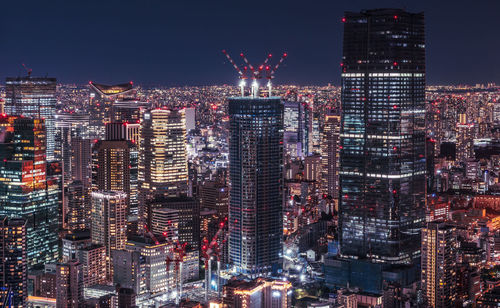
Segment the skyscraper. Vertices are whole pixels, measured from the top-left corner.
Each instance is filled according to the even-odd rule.
[[[0,301],[2,304],[10,291],[10,297],[11,307],[24,307],[27,294],[27,258],[26,235],[26,222],[24,219],[1,217],[0,220]]]
[[[138,160],[138,152],[135,144],[127,140],[101,140],[94,144],[93,151],[92,175],[93,179],[92,191],[124,191],[127,195],[127,203],[128,209],[137,212],[137,194]]]
[[[229,206],[229,254],[230,260],[237,271],[251,277],[266,275],[277,271],[281,268],[280,255],[282,251],[282,225],[283,145],[283,105],[279,97],[261,98],[239,97],[229,99],[229,118],[230,127],[229,146],[230,176],[231,186]]]
[[[446,224],[442,222],[430,222],[426,227],[422,229],[422,236],[421,247],[422,251],[421,264],[421,277],[423,293],[427,306],[436,308],[453,307],[457,296],[456,287],[456,253],[457,241],[455,233],[455,227]]]
[[[67,200],[67,210],[66,219],[65,223],[67,228],[71,233],[77,230],[82,230],[86,228],[86,221],[88,221],[86,210],[86,203],[89,200],[86,200],[87,196],[84,185],[79,181],[71,182],[67,188],[66,196]]]
[[[112,122],[113,110],[113,106],[115,102],[127,99],[131,99],[135,97],[135,90],[132,82],[115,85],[105,85],[92,82],[89,82],[90,90],[90,94],[89,109],[92,115],[89,125],[89,133],[91,139],[97,139],[101,140],[104,139],[105,133],[105,124],[111,122]]]
[[[56,79],[52,78],[34,77],[28,76],[26,77],[6,78],[6,85],[5,112],[10,115],[19,116],[23,116],[45,120],[46,132],[46,150],[47,160],[54,160],[55,138],[55,125],[56,89]]]
[[[107,276],[110,281],[112,276],[111,263],[111,250],[121,250],[125,248],[127,236],[127,212],[126,214],[127,205],[126,200],[127,194],[123,192],[111,191],[100,191],[91,193],[92,203],[92,215],[91,220],[92,224],[91,231],[92,242],[106,247],[107,269]]]
[[[332,198],[337,201],[339,188],[338,183],[339,179],[338,172],[339,167],[340,141],[340,114],[327,114],[325,117],[322,140],[321,153],[322,186],[322,193],[332,197]]]
[[[186,142],[186,131],[184,110],[154,109],[143,114],[141,133],[140,158],[139,173],[139,215],[141,220],[149,221],[145,207],[147,200],[152,200],[157,196],[178,196],[187,195],[188,187],[188,170]]]
[[[0,215],[23,218],[27,221],[26,225],[27,239],[27,252],[28,266],[30,267],[56,261],[58,257],[58,227],[59,207],[61,199],[58,180],[52,165],[47,163],[45,156],[45,129],[44,120],[6,116],[0,118],[0,129],[3,133],[0,142],[0,150],[2,154],[0,166]]]
[[[425,38],[423,13],[409,13],[399,9],[379,9],[359,12],[346,12],[344,19],[344,37],[342,67],[342,99],[340,177],[340,251],[343,256],[391,264],[411,264],[419,254],[420,232],[425,216],[425,169]]]

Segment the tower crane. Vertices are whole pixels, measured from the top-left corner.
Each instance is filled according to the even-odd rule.
[[[28,77],[30,77],[32,72],[32,69],[27,67],[23,62],[22,65],[25,70],[26,70]]]
[[[206,272],[205,273],[205,301],[208,301],[208,293],[210,285],[211,273],[211,259],[214,255],[217,259],[217,270],[218,274],[217,283],[217,290],[220,297],[220,266],[221,268],[220,259],[221,247],[226,243],[229,232],[226,232],[224,239],[219,243],[218,241],[220,236],[224,231],[225,227],[227,226],[227,222],[228,218],[226,217],[219,223],[219,227],[216,233],[210,242],[204,237],[202,248],[202,257],[204,260]]]
[[[275,74],[277,70],[287,57],[287,53],[283,53],[282,57],[277,64],[273,66],[268,63],[272,59],[272,54],[268,54],[268,55],[262,64],[256,67],[251,64],[248,60],[244,53],[240,53],[240,57],[242,58],[244,65],[242,70],[229,55],[226,50],[222,51],[228,60],[233,66],[238,73],[241,80],[239,85],[241,90],[241,94],[243,97],[245,93],[246,79],[250,78],[253,80],[251,86],[251,96],[255,98],[258,94],[258,90],[259,86],[257,80],[262,79],[263,77],[263,72],[265,72],[266,77],[264,78],[268,79],[267,85],[268,89],[268,96],[270,97],[272,94],[272,88],[271,79],[273,79]]]

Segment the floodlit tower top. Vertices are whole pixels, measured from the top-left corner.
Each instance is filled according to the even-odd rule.
[[[239,76],[240,81],[239,86],[241,90],[241,96],[245,96],[246,92],[246,79],[251,79],[253,80],[250,86],[250,96],[257,97],[259,92],[259,85],[258,80],[264,78],[268,79],[267,85],[268,89],[268,94],[270,98],[272,94],[272,86],[271,81],[274,77],[275,73],[287,56],[287,53],[284,53],[278,63],[274,67],[268,63],[272,59],[272,54],[270,52],[262,64],[258,66],[254,66],[249,62],[244,53],[240,53],[240,57],[242,58],[244,64],[240,67],[235,62],[225,50],[222,51],[237,72]]]

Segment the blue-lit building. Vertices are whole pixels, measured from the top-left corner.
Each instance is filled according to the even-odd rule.
[[[278,272],[281,268],[282,239],[283,225],[282,221],[283,149],[283,104],[279,97],[262,98],[238,97],[229,99],[230,134],[229,147],[230,175],[231,184],[229,208],[229,258],[231,263],[238,272],[250,277],[265,276]]]
[[[58,244],[59,210],[61,206],[61,192],[62,168],[60,163],[46,163],[46,133],[44,120],[10,116],[2,116],[0,120],[0,215],[6,216],[10,218],[22,218],[26,220],[27,249],[27,263],[30,268],[47,263],[58,261]]]
[[[342,99],[339,216],[340,238],[340,254],[343,259],[358,260],[349,266],[353,269],[365,266],[376,272],[386,271],[387,266],[414,266],[420,254],[420,233],[424,220],[426,194],[425,127],[425,38],[423,13],[414,14],[398,9],[365,10],[359,13],[347,12],[344,17],[344,38],[342,67]],[[381,263],[381,269],[374,269],[375,263]],[[355,286],[356,282],[351,280],[350,285]],[[351,271],[351,279],[355,273]],[[366,261],[366,265],[359,264]]]
[[[27,76],[25,77],[10,77],[6,79],[5,92],[6,90],[5,105],[5,112],[10,115],[20,115],[33,118],[41,118],[45,119],[46,133],[46,150],[47,160],[53,160],[54,158],[56,129],[55,125],[56,103],[57,105],[56,92],[56,78],[36,77]]]

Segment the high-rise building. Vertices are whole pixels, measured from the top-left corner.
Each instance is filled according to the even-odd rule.
[[[132,82],[115,85],[105,85],[92,82],[89,82],[90,90],[89,110],[92,117],[90,118],[89,129],[90,139],[96,139],[103,140],[105,135],[105,124],[111,122],[112,122],[113,112],[113,106],[116,102],[134,98],[136,93]]]
[[[25,302],[27,295],[27,258],[26,235],[26,220],[17,218],[0,217],[0,303],[5,303],[9,301],[5,301],[6,297],[10,297],[10,307],[25,307]]]
[[[173,262],[169,269],[168,276],[166,270],[166,258],[168,254],[171,254],[172,246],[168,243],[156,243],[148,237],[133,236],[127,241],[126,250],[133,252],[135,251],[141,254],[143,261],[142,268],[143,266],[143,274],[146,291],[153,293],[164,292],[168,290],[172,290],[175,286],[175,279]],[[171,257],[172,261],[174,259],[172,255]]]
[[[1,161],[0,166],[0,215],[11,217],[19,217],[26,220],[27,246],[27,258],[29,267],[46,263],[55,262],[58,257],[58,239],[59,213],[61,194],[57,167],[57,163],[47,163],[45,156],[45,129],[44,120],[21,117],[6,116],[0,118],[0,129],[3,133],[0,142]]]
[[[344,37],[342,66],[342,106],[341,129],[339,221],[340,233],[340,251],[342,256],[391,264],[412,264],[420,251],[420,230],[425,220],[425,170],[425,38],[423,13],[411,13],[398,9],[378,9],[359,12],[346,12],[344,18]]]
[[[140,161],[139,170],[139,214],[141,221],[148,222],[146,205],[148,200],[152,200],[158,196],[178,196],[187,195],[188,187],[188,168],[186,142],[186,131],[184,110],[153,109],[153,110],[144,112],[141,127]]]
[[[108,282],[106,270],[106,248],[101,245],[94,245],[96,244],[79,249],[77,252],[77,258],[82,266],[83,274],[83,283],[85,287],[94,285],[99,284],[105,284]]]
[[[135,293],[139,295],[147,292],[145,278],[144,280],[145,272],[144,259],[141,255],[140,251],[134,250],[112,250],[113,272],[113,284],[119,284],[123,287],[132,289]]]
[[[56,308],[76,308],[81,307],[83,300],[83,273],[81,264],[78,261],[74,260],[66,263],[58,263],[56,271]]]
[[[111,250],[121,250],[125,248],[127,236],[127,205],[126,200],[127,196],[125,192],[109,191],[100,191],[91,193],[92,203],[92,215],[91,220],[92,224],[91,231],[92,242],[99,245],[103,245],[106,249],[106,256],[107,278],[111,281],[112,274],[111,263]]]
[[[261,98],[240,97],[229,99],[229,158],[231,189],[229,195],[229,255],[230,261],[238,272],[251,277],[266,275],[278,271],[281,267],[280,253],[282,252],[282,214],[283,156],[283,105],[279,97]]]
[[[216,210],[216,212],[219,217],[223,217],[227,216],[228,211],[229,199],[229,189],[227,185],[218,181],[205,181],[200,187],[201,207],[203,208]]]
[[[67,228],[71,233],[77,230],[82,230],[86,228],[86,222],[88,218],[86,210],[87,206],[86,206],[88,195],[84,186],[81,181],[74,181],[69,184],[67,188],[65,196],[67,199],[67,210],[65,223]]]
[[[306,104],[298,100],[288,100],[284,102],[284,152],[292,158],[302,157],[304,154],[304,147],[303,143],[306,139],[305,136],[307,132],[307,128],[305,120],[305,109],[307,108]]]
[[[113,103],[112,109],[112,113],[111,122],[126,123],[139,123],[141,118],[141,114],[146,110],[149,105],[149,102],[143,102],[131,99],[133,100],[127,100],[117,101]]]
[[[59,114],[55,116],[55,124],[56,130],[54,156],[56,160],[62,161],[63,167],[64,183],[67,184],[71,182],[73,178],[72,175],[72,171],[73,163],[72,165],[73,153],[72,148],[73,142],[73,138],[84,138],[88,139],[88,130],[89,116],[88,114],[74,113],[67,113],[65,114]]]
[[[129,288],[123,288],[123,287],[119,289],[118,294],[118,307],[125,308],[132,308],[137,307],[136,304],[136,296],[135,291]]]
[[[33,77],[32,76],[23,77],[7,78],[5,88],[6,93],[5,102],[5,112],[10,115],[19,116],[24,116],[36,119],[44,119],[46,128],[46,154],[47,160],[54,160],[55,138],[55,114],[57,101],[56,98],[56,78]]]
[[[323,129],[323,134],[321,150],[321,161],[322,183],[322,193],[333,198],[334,200],[338,199],[339,164],[340,148],[340,114],[326,114]]]
[[[101,140],[94,144],[93,151],[92,164],[93,168],[92,173],[93,180],[92,191],[124,191],[127,195],[127,205],[129,210],[136,212],[137,208],[138,151],[134,143],[127,140]]]
[[[442,222],[429,222],[426,227],[422,229],[422,236],[421,247],[422,251],[421,262],[421,280],[423,293],[427,306],[436,308],[453,307],[457,296],[456,287],[456,255],[457,241],[455,233],[455,227]]]
[[[62,261],[67,262],[71,260],[78,259],[78,251],[92,245],[90,234],[90,230],[77,230],[70,234],[67,234],[62,240]]]

